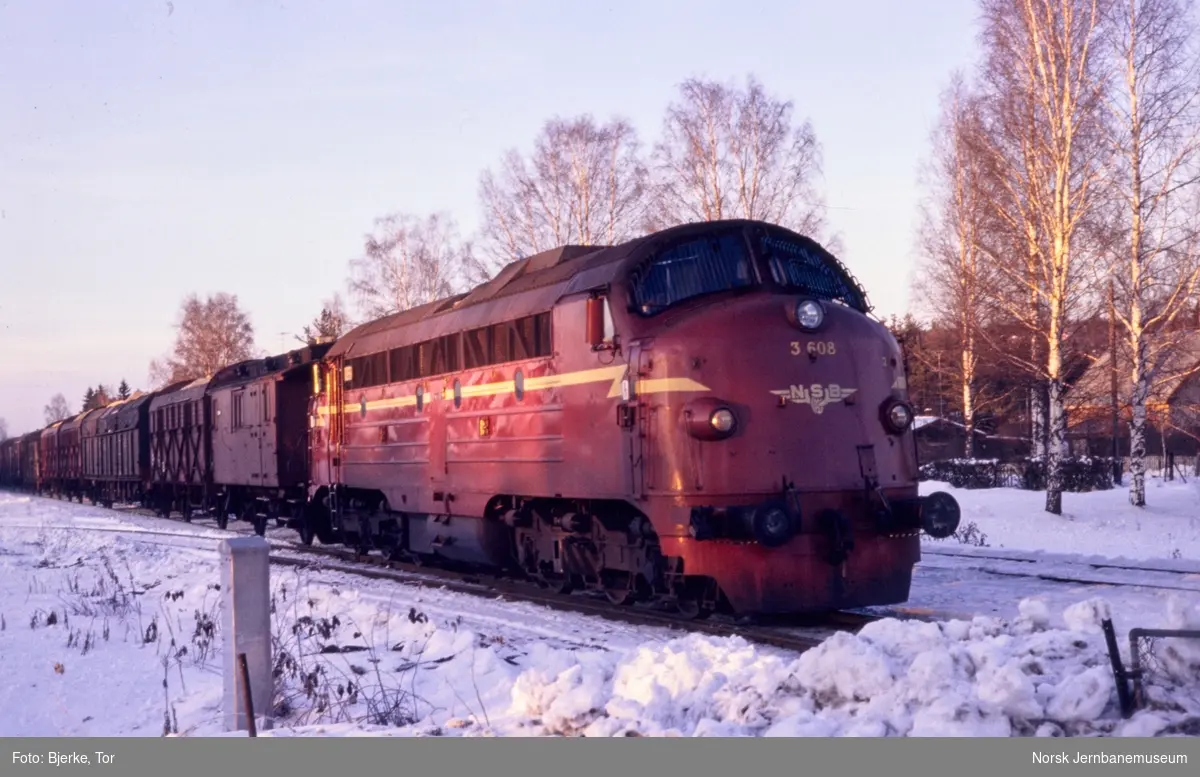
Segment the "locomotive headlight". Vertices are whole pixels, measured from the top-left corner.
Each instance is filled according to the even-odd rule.
[[[896,434],[902,433],[909,427],[913,420],[913,415],[911,409],[903,402],[892,400],[883,409],[883,418],[886,425],[890,431]]]
[[[726,434],[732,431],[736,423],[736,419],[732,411],[726,408],[719,408],[710,415],[709,421],[714,430],[723,434]]]
[[[803,329],[814,330],[820,327],[823,322],[824,316],[824,310],[820,303],[814,300],[809,299],[799,302],[796,308],[796,321]]]

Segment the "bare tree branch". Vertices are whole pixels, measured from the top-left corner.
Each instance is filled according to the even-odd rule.
[[[472,262],[470,246],[459,241],[457,226],[453,218],[445,214],[434,214],[424,219],[404,214],[392,214],[376,220],[374,232],[364,238],[364,254],[350,261],[349,288],[358,305],[361,316],[367,320],[378,318],[452,295],[464,284]]]
[[[219,293],[202,300],[195,293],[185,299],[181,307],[181,317],[173,353],[161,359],[152,360],[149,368],[151,383],[156,387],[179,381],[210,377],[223,367],[254,357],[254,331],[248,315],[239,307],[237,295]]]
[[[600,125],[590,114],[569,119],[555,118],[545,123],[528,159],[514,149],[505,154],[498,172],[487,171],[481,176],[480,195],[483,211],[483,234],[485,241],[480,261],[484,281],[505,264],[536,253],[569,244],[613,244],[635,237],[644,219],[647,188],[647,173],[636,132],[629,122],[619,117]]]
[[[793,103],[771,96],[752,75],[743,87],[695,78],[681,84],[677,101],[668,106],[661,139],[653,154],[653,206],[647,228],[655,229],[676,223],[738,218],[757,219],[773,222],[818,239],[826,239],[825,205],[817,187],[821,172],[821,149],[810,122],[792,123]]]

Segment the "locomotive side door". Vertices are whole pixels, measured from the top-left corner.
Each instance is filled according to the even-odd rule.
[[[646,483],[646,437],[649,407],[637,390],[638,384],[646,372],[645,366],[648,360],[647,352],[649,345],[646,341],[635,341],[630,344],[626,373],[621,382],[621,395],[617,410],[617,421],[623,431],[624,441],[623,455],[629,493],[635,499],[645,499]]]
[[[341,449],[344,438],[343,399],[345,380],[343,357],[338,356],[335,360],[329,383],[329,423],[326,455],[329,468],[328,472],[330,485],[336,485],[341,483]]]

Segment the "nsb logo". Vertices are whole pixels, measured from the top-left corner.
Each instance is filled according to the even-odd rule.
[[[815,414],[821,414],[827,405],[840,401],[856,393],[856,389],[843,387],[836,384],[825,386],[818,384],[813,384],[809,386],[801,386],[793,385],[784,390],[772,390],[771,393],[793,403],[809,405]]]

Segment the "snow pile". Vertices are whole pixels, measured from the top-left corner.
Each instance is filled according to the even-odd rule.
[[[1122,733],[1126,726],[1163,731],[1172,720],[1200,717],[1200,671],[1194,654],[1179,658],[1175,687],[1157,687],[1164,697],[1127,723],[1119,718],[1114,681],[1098,621],[1108,612],[1104,601],[1092,600],[1077,604],[1063,615],[1071,629],[1047,630],[1047,612],[1037,601],[1022,602],[1023,615],[1011,623],[989,618],[937,623],[891,620],[874,621],[855,635],[840,633],[799,657],[769,655],[740,640],[694,635],[664,644],[649,644],[626,656],[564,656],[558,652],[537,656],[536,666],[519,677],[513,689],[513,714],[534,719],[549,734],[676,736],[1048,736]]]

